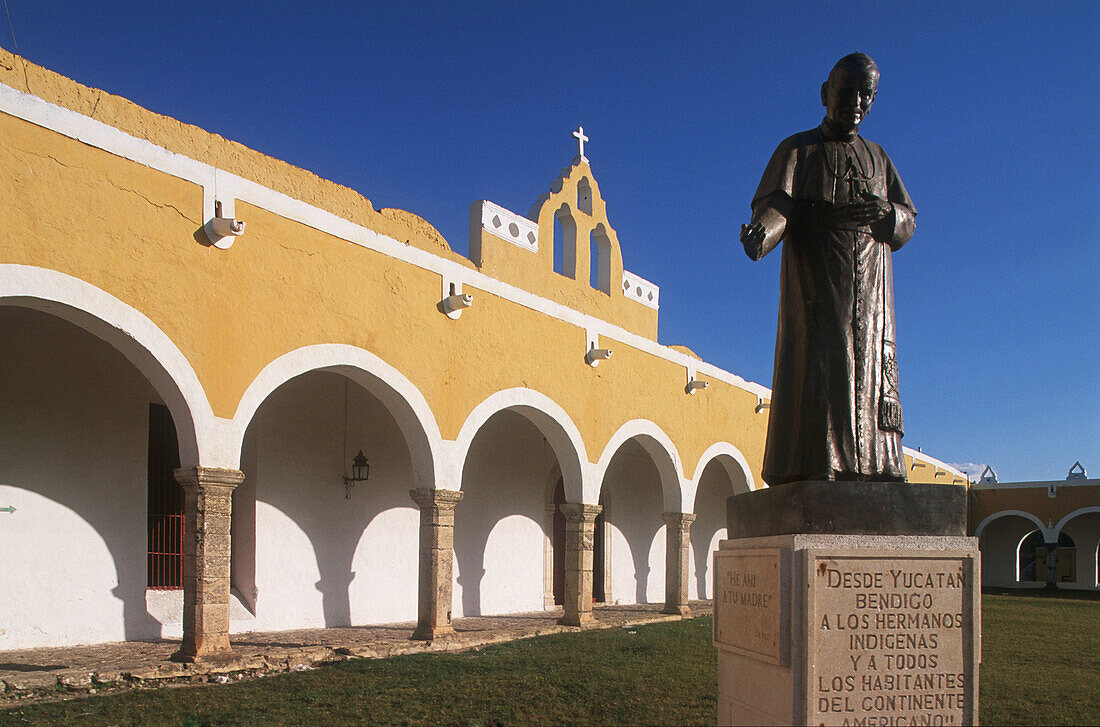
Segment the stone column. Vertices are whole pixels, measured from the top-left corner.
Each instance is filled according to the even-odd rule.
[[[216,661],[230,656],[229,621],[231,543],[230,536],[232,491],[245,479],[240,470],[196,467],[175,470],[174,475],[183,488],[185,521],[183,573],[184,596],[183,615],[183,636],[180,650],[171,658],[182,662]]]
[[[594,620],[592,612],[592,594],[594,527],[595,519],[603,508],[598,505],[576,504],[561,504],[560,508],[566,519],[565,550],[565,571],[564,616],[560,622],[566,625],[580,626]]]
[[[544,542],[546,546],[544,550],[544,608],[548,610],[555,608],[556,604],[554,589],[555,570],[554,565],[555,559],[559,555],[555,552],[554,533],[554,521],[557,507],[554,503],[545,504],[544,517]]]
[[[452,622],[452,574],[454,510],[464,493],[458,491],[420,488],[410,490],[410,495],[420,509],[420,544],[418,598],[418,624],[412,639],[431,641],[454,633]]]
[[[1045,551],[1045,557],[1044,562],[1046,569],[1046,589],[1058,589],[1058,568],[1059,556],[1057,539],[1053,542],[1044,543]]]
[[[666,593],[663,613],[685,615],[690,613],[688,602],[689,550],[690,528],[697,515],[689,513],[665,512],[661,515],[666,525],[666,563],[665,567]]]

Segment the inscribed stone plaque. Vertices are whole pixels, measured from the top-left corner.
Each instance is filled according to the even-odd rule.
[[[788,637],[789,604],[783,587],[786,581],[781,564],[781,552],[777,549],[759,549],[733,550],[720,549],[714,553],[714,591],[715,597],[714,640],[716,645],[772,663],[786,665],[789,661],[789,641]]]
[[[975,558],[960,552],[934,553],[910,551],[878,554],[856,551],[808,550],[807,555],[808,617],[807,722],[816,725],[972,725],[976,693],[975,572]]]

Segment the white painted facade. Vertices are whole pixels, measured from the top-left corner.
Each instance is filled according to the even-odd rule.
[[[553,402],[528,389],[499,391],[473,412],[456,442],[441,441],[428,406],[401,376],[363,352],[343,346],[319,346],[287,355],[266,368],[248,390],[233,421],[222,420],[221,432],[241,432],[240,464],[246,479],[234,494],[231,632],[398,622],[416,619],[418,515],[408,490],[426,483],[449,483],[466,494],[456,513],[454,616],[498,614],[551,608],[553,538],[546,515],[557,476],[564,476],[571,499],[606,503],[605,566],[607,600],[620,604],[664,600],[665,535],[660,513],[695,504],[706,509],[693,530],[692,543],[709,551],[721,534],[725,496],[735,491],[719,458],[741,471],[725,444],[714,448],[715,465],[705,470],[699,497],[694,482],[685,478],[671,442],[652,424],[642,421],[626,424],[596,462],[589,462],[575,426]],[[165,400],[147,377],[108,342],[53,314],[14,305],[10,297],[0,309],[2,349],[0,499],[28,517],[10,518],[1,530],[0,648],[25,648],[181,635],[182,592],[145,589],[148,405]],[[370,478],[345,498],[340,464],[368,441],[374,461]],[[47,531],[26,526],[36,521],[52,523]],[[344,443],[345,391],[347,398],[347,452]],[[188,431],[178,424],[182,454]]]
[[[145,589],[148,406],[162,399],[143,374],[109,344],[54,315],[9,305],[0,307],[0,370],[0,421],[4,455],[0,460],[0,499],[28,517],[10,518],[0,530],[0,567],[5,587],[0,590],[0,649],[180,636],[183,592]],[[275,387],[249,413],[240,461],[247,478],[234,494],[231,632],[400,622],[416,619],[418,512],[408,493],[418,482],[406,437],[390,408],[353,379],[330,369],[336,359],[323,355],[313,360],[323,371],[284,367],[290,379]],[[601,463],[580,462],[568,421],[557,421],[553,407],[532,393],[502,392],[472,417],[473,437],[428,449],[465,452],[459,483],[465,495],[455,514],[454,616],[532,611],[550,607],[548,567],[555,546],[546,515],[557,477],[568,470],[577,481],[572,489],[605,503],[606,600],[621,603],[664,601],[665,535],[661,515],[668,503],[654,451],[671,477],[671,502],[696,491],[649,425],[638,423],[612,441]],[[724,498],[735,490],[721,461],[740,467],[727,453],[705,468],[693,504],[701,510],[692,535],[693,546],[706,554],[723,534]],[[368,441],[373,459],[370,479],[345,496],[340,463]],[[709,594],[692,571],[692,597]],[[560,459],[551,440],[569,457]],[[49,530],[28,526],[48,521]],[[403,416],[416,420],[409,405]],[[344,413],[347,396],[346,453]]]

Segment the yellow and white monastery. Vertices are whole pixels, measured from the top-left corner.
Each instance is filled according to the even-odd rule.
[[[759,487],[770,391],[658,340],[659,286],[631,273],[588,159],[577,156],[525,216],[483,200],[470,206],[470,260],[455,253],[432,225],[408,211],[375,208],[360,194],[230,141],[64,78],[0,50],[0,510],[0,562],[0,650],[162,637],[183,638],[180,659],[215,658],[229,649],[232,633],[412,621],[419,639],[445,636],[455,616],[561,609],[565,623],[591,620],[593,603],[663,603],[669,612],[684,613],[690,599],[710,597],[709,556],[724,535],[726,497]],[[966,483],[962,473],[930,457],[905,450],[912,481]]]

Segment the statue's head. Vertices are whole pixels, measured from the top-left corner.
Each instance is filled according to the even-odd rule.
[[[822,103],[827,109],[826,116],[832,126],[841,131],[857,131],[861,122],[866,116],[875,97],[879,78],[878,68],[873,59],[862,53],[853,53],[840,59],[833,68],[826,82],[822,84],[821,93]]]

